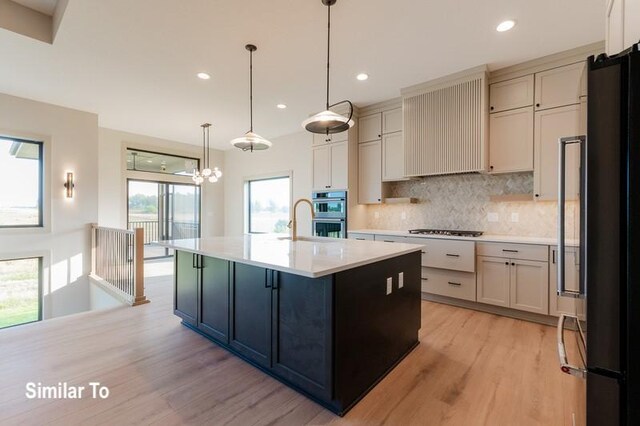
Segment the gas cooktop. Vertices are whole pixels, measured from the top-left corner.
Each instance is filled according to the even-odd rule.
[[[474,237],[479,237],[484,233],[480,231],[451,230],[429,229],[413,229],[408,232],[412,234],[437,235],[453,236]]]

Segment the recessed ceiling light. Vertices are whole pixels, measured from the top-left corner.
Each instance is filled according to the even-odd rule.
[[[276,107],[279,109],[286,109],[287,107],[287,105],[285,104],[279,103],[281,104],[277,104]]]
[[[364,81],[368,79],[369,77],[369,75],[365,73],[361,73],[356,76],[357,80],[362,81]]]
[[[154,161],[150,160],[145,161],[148,163],[152,163]]]
[[[515,25],[515,21],[511,20],[506,20],[502,22],[495,29],[499,32],[503,32],[511,30]]]
[[[199,72],[197,75],[197,77],[203,80],[207,80],[211,78],[211,76],[207,73],[203,72]]]

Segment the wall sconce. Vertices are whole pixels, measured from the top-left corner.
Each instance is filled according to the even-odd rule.
[[[71,172],[67,172],[66,176],[66,180],[64,184],[64,186],[66,190],[66,197],[69,198],[73,198],[74,186],[75,186],[74,181],[73,173]]]

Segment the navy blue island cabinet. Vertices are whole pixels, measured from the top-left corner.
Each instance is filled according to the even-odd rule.
[[[417,345],[420,325],[420,251],[399,256],[316,278],[293,274],[247,264],[229,261],[178,250],[175,263],[174,313],[182,318],[184,325],[198,332],[267,373],[339,415],[343,415],[365,395]]]

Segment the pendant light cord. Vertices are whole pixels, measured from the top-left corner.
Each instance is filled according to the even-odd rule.
[[[203,162],[201,170],[204,170],[206,167],[206,140],[205,125],[202,125],[203,133]]]
[[[252,75],[253,67],[252,62],[253,50],[250,50],[250,131],[253,132],[253,80]]]
[[[326,89],[326,109],[329,110],[329,95],[330,95],[329,91],[330,83],[330,34],[331,30],[330,19],[331,16],[330,11],[331,5],[329,4],[327,8],[328,10],[328,21],[327,44],[327,66]]]

